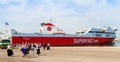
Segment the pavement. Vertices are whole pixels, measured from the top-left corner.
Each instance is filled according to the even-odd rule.
[[[70,47],[51,47],[51,49],[49,50],[43,50],[43,48],[41,48],[41,54],[39,56],[36,54],[36,50],[34,53],[30,52],[30,54],[25,57],[22,57],[22,53],[20,52],[20,48],[13,49],[14,53],[14,55],[10,57],[7,56],[7,52],[6,49],[0,49],[0,62],[120,62],[120,47],[105,47],[107,46],[103,47],[95,46],[96,47],[88,46],[87,47],[81,46],[74,46]]]

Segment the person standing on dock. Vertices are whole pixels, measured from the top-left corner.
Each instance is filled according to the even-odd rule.
[[[47,50],[50,50],[50,43],[48,43],[47,46]]]
[[[35,53],[39,55],[37,56],[39,56],[41,52],[40,53],[41,44],[37,44],[36,47],[37,53]]]
[[[43,44],[44,51],[45,50],[47,46],[45,42]]]
[[[13,55],[13,51],[11,46],[12,45],[8,44],[7,49],[7,54],[8,56],[12,56]]]
[[[31,45],[31,52],[34,53],[34,49],[35,49],[33,42]]]

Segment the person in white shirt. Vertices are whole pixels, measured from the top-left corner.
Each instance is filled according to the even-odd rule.
[[[40,53],[41,44],[37,44],[36,47],[37,53],[35,53],[39,55],[37,56],[39,56],[41,52]]]

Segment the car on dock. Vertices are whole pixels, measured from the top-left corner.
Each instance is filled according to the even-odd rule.
[[[2,39],[0,42],[0,48],[2,49],[6,49],[8,44],[10,44],[10,40],[8,39]]]

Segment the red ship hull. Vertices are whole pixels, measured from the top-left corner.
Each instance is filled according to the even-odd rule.
[[[38,36],[12,36],[12,40],[11,38],[12,42],[12,44],[16,44],[29,43],[42,43],[40,44],[46,43],[50,43],[52,47],[53,46],[73,46],[88,45],[99,45],[112,44],[112,40],[113,42],[114,38],[103,38],[99,37],[101,38],[97,37],[58,37],[50,36],[52,37],[47,36],[49,37],[45,36],[46,37]]]

